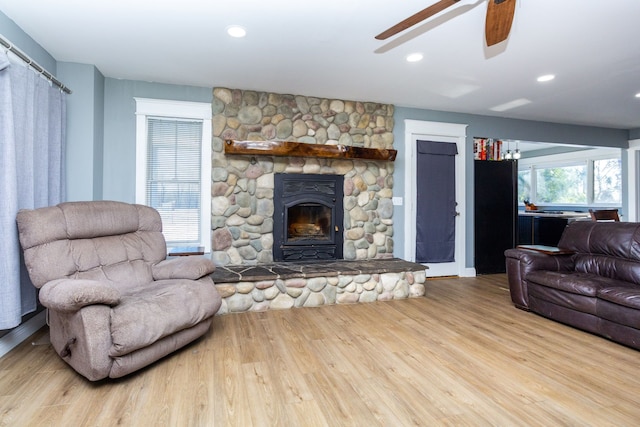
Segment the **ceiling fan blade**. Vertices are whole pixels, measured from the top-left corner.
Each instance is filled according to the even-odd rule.
[[[458,2],[460,0],[440,0],[440,1],[428,7],[404,20],[374,37],[379,40],[384,40],[434,15]]]
[[[489,0],[487,10],[485,28],[485,35],[487,46],[491,46],[506,40],[509,35],[515,11],[516,0]]]

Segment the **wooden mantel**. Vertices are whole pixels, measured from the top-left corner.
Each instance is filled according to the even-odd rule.
[[[397,150],[389,149],[378,149],[348,146],[342,145],[329,145],[313,144],[285,141],[247,141],[225,140],[225,153],[230,154],[259,155],[303,157],[360,159],[369,160],[394,161],[397,154]]]

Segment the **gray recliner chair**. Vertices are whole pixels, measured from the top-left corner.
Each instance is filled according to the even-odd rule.
[[[214,269],[212,261],[203,257],[183,257],[167,259],[161,219],[157,211],[147,206],[110,201],[65,202],[52,207],[20,211],[17,216],[20,242],[31,281],[38,289],[40,302],[48,308],[51,343],[58,354],[80,374],[93,381],[109,377],[121,377],[150,364],[191,342],[207,332],[222,301],[210,276]]]

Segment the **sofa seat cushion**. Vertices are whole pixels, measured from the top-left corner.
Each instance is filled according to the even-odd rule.
[[[640,310],[640,286],[636,286],[632,287],[628,286],[629,287],[610,287],[602,289],[598,292],[598,298],[623,306],[638,310]]]
[[[217,296],[215,287],[209,282],[196,281],[183,279],[170,279],[156,281],[142,287],[131,289],[128,294],[122,296],[120,304],[113,307],[111,311],[111,327],[112,345],[109,355],[113,357],[123,355],[147,346],[162,338],[184,329],[188,328],[215,314],[217,307]]]
[[[588,273],[535,270],[526,275],[526,279],[528,282],[583,296],[596,297],[599,290],[610,287],[625,286],[630,285],[626,282],[608,278]]]
[[[618,324],[638,329],[640,329],[640,287],[613,287],[599,290],[596,313],[600,317]]]
[[[591,274],[578,272],[566,272],[535,270],[526,275],[526,279],[529,284],[528,291],[531,297],[546,301],[576,311],[596,315],[597,292],[607,287],[628,285],[628,283]]]

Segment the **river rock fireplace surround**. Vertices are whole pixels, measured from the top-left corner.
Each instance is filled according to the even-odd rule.
[[[219,88],[213,91],[212,190],[212,258],[217,266],[214,281],[224,300],[219,313],[315,306],[339,303],[368,302],[425,295],[425,274],[423,266],[393,258],[393,137],[393,105]],[[276,237],[279,227],[274,221],[284,213],[276,200],[276,180],[289,175],[302,177],[337,176],[341,181],[342,198],[341,221],[338,214],[333,224],[297,221],[298,232],[307,234],[294,243],[304,246],[324,231],[340,234],[325,240],[335,240],[335,260],[328,260],[324,266],[310,260],[277,262]],[[307,207],[322,212],[317,200],[297,212],[309,214]],[[284,146],[290,154],[277,151],[276,146]]]
[[[337,226],[342,230],[342,258],[346,260],[363,260],[393,257],[393,161],[362,158],[359,149],[386,154],[393,150],[393,105],[352,101],[333,100],[311,97],[215,88],[213,102],[212,181],[212,258],[217,265],[254,265],[274,262],[274,187],[276,174],[294,174],[337,175],[343,178],[343,222]],[[232,147],[227,141],[254,141],[263,147],[270,147],[269,141],[292,141],[310,154],[295,152],[290,157],[260,148],[253,151],[229,152]],[[318,148],[334,157],[327,157],[316,152]]]

